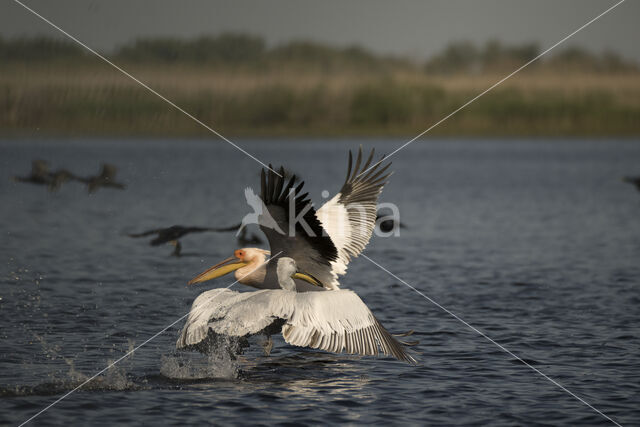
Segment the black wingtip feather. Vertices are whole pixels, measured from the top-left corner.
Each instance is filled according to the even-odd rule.
[[[273,200],[274,194],[274,186],[276,179],[276,175],[271,164],[269,164],[269,172],[268,170],[269,179],[267,183],[267,193],[270,200]]]
[[[279,173],[279,179],[276,180],[274,193],[276,196],[281,194],[285,181],[285,176],[284,167],[281,166],[278,173]]]
[[[345,181],[343,185],[343,186],[347,184],[350,181],[352,168],[352,160],[353,162],[352,154],[351,150],[349,150],[348,167],[348,169]]]
[[[371,163],[372,160],[374,156],[375,150],[375,148],[373,148],[364,166],[363,165],[363,170],[367,170],[367,169]]]
[[[353,179],[356,179],[357,177],[358,172],[362,157],[362,146],[360,146],[357,157],[356,162],[354,169],[354,175]]]
[[[307,240],[314,249],[318,251],[326,262],[335,261],[338,256],[337,249],[322,227],[322,225],[316,216],[316,211],[312,207],[307,210],[307,208],[311,203],[307,193],[301,194],[301,191],[304,186],[304,180],[294,187],[297,177],[295,175],[291,177],[286,186],[284,184],[285,180],[284,176],[279,176],[273,169],[269,164],[270,171],[263,170],[261,175],[262,199],[268,210],[270,206],[276,205],[285,211],[285,218],[297,217],[301,212],[306,211],[303,217],[304,222],[310,227],[312,233],[310,236],[303,224],[297,222],[295,227],[296,233],[295,238],[301,238]],[[283,230],[289,226],[285,224],[280,225]],[[294,212],[289,212],[293,206]],[[280,172],[285,171],[281,167]],[[293,203],[290,202],[293,197]]]
[[[261,191],[260,195],[263,201],[266,197],[267,196],[266,191],[266,176],[265,171],[263,168],[261,171]]]

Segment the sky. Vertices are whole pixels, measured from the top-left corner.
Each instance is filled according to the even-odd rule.
[[[261,36],[271,45],[293,40],[311,40],[342,46],[357,44],[378,53],[408,56],[417,60],[428,58],[452,41],[469,40],[481,44],[493,38],[509,44],[537,41],[543,49],[555,43],[617,2],[606,0],[448,0],[444,1],[410,0],[389,1],[371,0],[271,0],[192,0],[180,1],[158,0],[152,1],[130,0],[19,0],[38,13],[91,47],[107,52],[133,39],[142,37],[171,36],[186,38],[230,32],[246,33]],[[619,6],[567,41],[565,46],[576,45],[598,52],[608,49],[640,62],[640,27],[637,23],[640,12],[640,0],[627,0]],[[1,0],[0,5],[0,36],[5,37],[47,35],[65,37],[13,0]]]

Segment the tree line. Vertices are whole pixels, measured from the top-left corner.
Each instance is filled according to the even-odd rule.
[[[153,64],[171,64],[175,63],[224,67],[235,67],[262,68],[282,64],[311,67],[329,70],[343,68],[355,68],[373,71],[383,69],[418,68],[429,74],[482,73],[517,67],[539,55],[541,51],[539,44],[529,43],[510,45],[494,40],[481,45],[468,41],[457,41],[451,43],[422,63],[403,57],[376,54],[359,46],[338,47],[311,41],[293,41],[269,47],[263,38],[251,35],[230,33],[216,36],[206,36],[190,39],[168,38],[143,38],[132,41],[105,53],[113,59],[130,63]],[[91,54],[73,42],[64,39],[39,36],[26,38],[0,39],[0,61],[5,63],[20,62],[61,61],[85,61],[93,59]],[[572,69],[577,71],[613,73],[638,71],[638,64],[610,51],[596,53],[580,47],[573,46],[557,52],[534,64],[532,68],[538,67]]]

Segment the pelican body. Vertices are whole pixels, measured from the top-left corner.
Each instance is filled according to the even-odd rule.
[[[322,292],[297,292],[296,279],[303,280],[316,287],[323,286],[316,278],[299,271],[294,259],[281,256],[277,262],[272,263],[275,267],[280,289],[267,289],[251,292],[236,292],[226,288],[210,290],[199,295],[194,302],[176,345],[177,349],[197,348],[210,334],[244,338],[254,335],[281,332],[286,342],[292,345],[324,350],[330,352],[377,356],[381,353],[414,365],[417,361],[406,351],[405,346],[410,344],[399,342],[385,329],[355,292],[348,290],[337,290]]]
[[[390,164],[382,165],[383,158],[373,164],[373,150],[365,162],[360,148],[355,164],[350,151],[347,177],[340,191],[317,211],[313,207],[307,193],[303,193],[304,182],[298,183],[295,175],[286,182],[284,167],[277,174],[271,166],[261,172],[261,190],[259,199],[249,188],[245,193],[253,208],[261,229],[269,241],[270,251],[256,248],[244,248],[235,251],[233,256],[213,266],[191,280],[189,284],[201,283],[233,272],[237,281],[261,290],[241,293],[225,289],[214,289],[203,293],[196,298],[177,344],[178,349],[200,347],[210,334],[241,338],[261,333],[266,334],[281,331],[286,343],[339,353],[345,351],[352,354],[369,355],[385,354],[413,364],[416,360],[405,351],[404,344],[392,337],[354,291],[340,289],[337,276],[345,274],[350,259],[359,255],[367,244],[376,225],[377,201],[389,175],[385,173]]]

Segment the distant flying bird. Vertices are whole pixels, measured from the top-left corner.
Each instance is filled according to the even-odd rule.
[[[356,293],[350,290],[339,289],[320,292],[298,292],[294,279],[303,280],[313,286],[323,288],[323,284],[313,276],[299,269],[292,258],[280,257],[276,263],[271,263],[276,270],[278,289],[267,289],[242,293],[223,288],[214,289],[203,293],[195,299],[176,345],[177,349],[197,349],[206,352],[207,339],[219,335],[240,339],[259,334],[267,335],[270,339],[264,347],[267,356],[272,346],[271,335],[280,332],[287,343],[296,346],[313,348],[335,353],[343,352],[368,356],[386,355],[411,364],[418,363],[404,348],[415,344],[398,341],[386,330]]]
[[[238,226],[223,228],[197,227],[193,226],[185,226],[175,225],[167,228],[161,228],[148,230],[140,233],[128,233],[129,237],[137,238],[150,236],[154,234],[158,236],[150,241],[150,246],[157,246],[168,243],[174,246],[174,250],[171,255],[180,257],[182,246],[178,240],[187,234],[201,232],[216,232],[235,231]]]
[[[402,223],[398,219],[390,217],[389,218],[378,210],[376,217],[376,222],[378,226],[381,231],[387,233],[393,231],[398,227],[402,229],[407,227]]]
[[[48,163],[43,160],[37,159],[32,161],[32,168],[30,174],[26,176],[14,176],[13,179],[14,182],[20,182],[41,185],[49,185],[50,183],[49,170]]]
[[[263,244],[263,240],[256,234],[252,232],[248,235],[246,226],[238,230],[239,231],[237,235],[237,241],[240,246],[251,245],[259,245]]]
[[[61,186],[63,184],[67,182],[72,180],[79,181],[78,177],[66,169],[60,169],[49,174],[50,181],[49,184],[49,190],[54,191],[58,190]]]
[[[86,177],[87,178],[77,178],[78,181],[83,182],[87,184],[87,188],[90,194],[96,191],[101,187],[104,187],[120,189],[125,189],[125,185],[121,183],[115,182],[115,177],[117,169],[114,165],[103,163],[101,172],[99,175]]]
[[[638,191],[640,191],[640,176],[628,176],[623,178],[623,181],[631,184],[635,186]]]
[[[284,177],[278,176],[271,168],[266,174],[263,169],[261,177],[261,208],[269,214],[267,223],[260,217],[260,228],[266,236],[272,253],[293,258],[300,268],[316,277],[329,289],[338,289],[338,276],[346,273],[347,266],[351,259],[359,255],[368,243],[376,224],[376,213],[377,201],[389,175],[386,171],[391,164],[383,164],[384,157],[377,162],[373,162],[373,149],[365,162],[360,147],[355,164],[351,151],[349,155],[347,177],[340,191],[317,211],[312,207],[307,193],[303,193],[304,182],[297,184],[295,175],[286,182]],[[280,286],[275,275],[275,266],[270,263],[264,264],[270,252],[255,248],[243,248],[235,251],[233,256],[210,268],[191,280],[190,284],[203,282],[233,272],[240,283],[262,289],[278,289]],[[297,281],[298,291],[314,291],[319,289],[302,281]],[[299,222],[290,226],[289,220],[301,216],[306,227]],[[277,224],[277,229],[271,225],[272,219]],[[280,175],[286,174],[281,167]],[[290,228],[295,232],[289,236]]]
[[[59,169],[54,172],[49,171],[48,163],[43,160],[33,160],[31,173],[27,176],[22,177],[18,176],[14,176],[13,179],[16,182],[22,182],[40,185],[47,185],[48,191],[55,191],[59,189],[63,183],[65,183],[71,180],[78,180],[78,178],[71,172],[65,169]]]
[[[22,182],[40,185],[47,185],[49,191],[55,191],[59,189],[61,185],[69,181],[78,181],[86,184],[89,192],[92,193],[101,187],[108,187],[120,189],[125,189],[124,184],[115,181],[116,167],[110,164],[103,164],[100,174],[94,176],[84,177],[80,177],[65,169],[59,169],[53,172],[49,171],[48,163],[43,160],[34,160],[32,163],[32,169],[30,174],[26,176],[13,176],[14,182]]]

